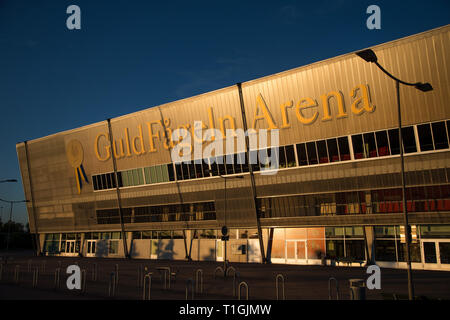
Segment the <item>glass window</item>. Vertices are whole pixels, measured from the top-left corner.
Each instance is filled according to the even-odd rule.
[[[203,158],[201,166],[202,164],[203,177],[210,177],[210,171],[208,163],[208,159],[204,159]]]
[[[112,187],[111,175],[110,174],[106,174],[106,184],[108,189],[111,189]]]
[[[388,132],[390,147],[391,153],[393,155],[400,154],[399,144],[399,140],[398,129],[389,129]]]
[[[184,239],[183,232],[184,231],[173,231],[173,239]]]
[[[241,164],[242,170],[242,172],[249,172],[249,168],[247,159],[246,154],[247,153],[239,153],[238,156],[239,159]]]
[[[263,168],[268,168],[270,164],[271,150],[272,149],[268,148],[266,149],[260,149],[258,152],[260,167]]]
[[[395,262],[396,260],[396,254],[395,241],[393,240],[382,240],[376,239],[375,244],[375,254],[376,260],[381,261],[386,261]]]
[[[249,163],[252,167],[253,172],[261,171],[260,170],[260,168],[258,158],[258,151],[256,150],[252,150],[249,152],[249,156],[250,158]]]
[[[233,163],[234,162],[233,155],[227,155],[223,158],[225,158],[226,166],[225,164],[226,174],[234,174]]]
[[[234,159],[234,165],[233,163],[234,168],[234,172],[237,173],[242,173],[242,169],[240,160],[240,156],[239,154],[235,154],[233,155]]]
[[[338,150],[337,139],[333,138],[334,139],[329,139],[326,141],[327,143],[328,152],[329,156],[329,161],[331,162],[335,162],[339,161],[339,154]]]
[[[296,145],[297,150],[297,154],[298,158],[299,166],[303,166],[308,164],[307,154],[306,151],[306,147],[305,143],[301,143]]]
[[[173,164],[171,163],[166,165],[169,179],[169,181],[175,181],[174,171],[173,168]]]
[[[439,122],[435,123],[432,123],[433,136],[434,140],[434,145],[436,150],[445,149],[449,147],[448,143],[447,134],[445,126],[445,122]]]
[[[309,165],[317,164],[318,162],[315,142],[310,142],[306,144],[307,148],[307,152],[309,163]]]
[[[195,179],[196,177],[195,168],[195,166],[192,160],[189,164],[188,162],[189,170],[189,179]]]
[[[322,141],[317,141],[317,149],[318,153],[319,163],[328,163],[329,159],[328,160],[328,155],[327,151],[326,142],[325,140],[320,140]]]
[[[410,153],[417,152],[415,137],[414,130],[412,126],[402,128],[402,138],[404,150],[405,153]]]
[[[356,159],[360,159],[364,158],[365,152],[364,154],[363,139],[361,134],[357,134],[359,135],[353,135],[352,137],[352,141],[354,153],[354,158]]]
[[[195,166],[196,179],[197,178],[203,178],[203,170],[201,160],[202,162],[201,158],[200,160],[194,160],[196,161],[194,166]]]
[[[286,168],[287,166],[286,160],[285,147],[281,146],[278,150],[278,155],[279,167],[282,168]]]
[[[223,156],[217,156],[219,157],[215,157],[217,163],[218,171],[219,175],[226,175],[226,171],[225,167],[224,158]]]
[[[216,159],[214,158],[210,158],[210,164],[211,172],[212,176],[218,176],[219,174],[218,167],[216,161]]]
[[[160,231],[159,234],[159,238],[162,239],[170,239],[172,238],[171,231]]]
[[[180,163],[176,163],[175,166],[175,168],[177,180],[183,180],[182,169],[182,165]]]
[[[118,184],[119,187],[123,187],[122,172],[117,172]]]
[[[94,190],[98,190],[99,189],[98,186],[97,176],[95,174],[93,177],[92,175],[93,186]]]
[[[338,139],[338,144],[340,156],[340,160],[342,161],[346,161],[351,159],[349,146],[348,139],[347,137],[341,137],[339,138]]]
[[[185,180],[189,179],[189,172],[188,165],[184,162],[183,161],[181,165],[182,167],[183,180]]]
[[[373,132],[369,133],[365,133],[363,136],[364,142],[364,147],[365,157],[368,158],[377,157],[377,149],[375,141],[375,136]]]
[[[434,149],[432,136],[430,124],[423,124],[417,126],[418,133],[420,146],[421,151],[427,151],[432,150]]]
[[[285,150],[286,156],[287,167],[295,167],[296,165],[295,153],[293,145],[287,145],[289,146],[285,146]]]
[[[151,178],[150,167],[145,167],[144,170],[144,174],[145,182],[146,184],[150,184],[152,183]]]
[[[440,260],[441,264],[450,264],[450,242],[439,242]]]
[[[109,243],[109,254],[118,254],[119,241],[117,240],[110,240]]]
[[[383,131],[379,131],[375,133],[377,146],[378,152],[378,156],[386,156],[390,155],[389,145],[388,140],[387,133],[384,129]]]
[[[161,165],[159,166],[162,174],[162,182],[168,182],[169,180],[169,174],[167,168],[167,166],[165,165]]]

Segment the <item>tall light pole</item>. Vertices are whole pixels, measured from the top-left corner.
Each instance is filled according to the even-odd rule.
[[[408,279],[408,291],[410,300],[414,300],[414,289],[412,276],[410,252],[410,246],[411,234],[408,219],[405,176],[404,165],[404,156],[402,134],[401,109],[400,102],[400,84],[408,86],[412,86],[423,92],[433,91],[431,84],[427,83],[408,83],[397,78],[384,69],[378,62],[377,56],[370,48],[356,53],[356,54],[367,62],[374,63],[378,68],[395,81],[396,85],[397,104],[398,120],[399,144],[400,151],[401,169],[402,195],[403,210],[405,234],[406,256]]]
[[[237,176],[226,176],[220,175],[220,177],[224,179],[224,225],[222,228],[222,240],[223,238],[225,244],[224,247],[224,268],[223,266],[224,273],[224,277],[226,277],[227,265],[227,242],[229,237],[228,233],[227,222],[226,224],[227,208],[226,183],[227,179],[241,179],[245,177],[241,175]]]

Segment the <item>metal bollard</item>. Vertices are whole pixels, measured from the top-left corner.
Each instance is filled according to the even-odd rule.
[[[3,270],[3,263],[0,263],[0,282],[2,280]]]
[[[195,290],[196,288],[196,293],[203,293],[203,270],[201,269],[197,269],[196,274],[196,283]],[[200,284],[199,286],[199,281],[200,279]],[[199,279],[199,274],[200,274],[200,278]]]
[[[148,273],[144,276],[143,283],[143,300],[151,300],[151,291],[152,277],[152,273]],[[148,280],[148,293],[146,297],[146,292],[147,278]]]
[[[86,283],[86,271],[84,268],[81,272],[81,286],[82,284],[81,290],[81,294],[85,294],[87,290]]]
[[[19,283],[20,273],[20,265],[16,265],[15,267],[14,276],[14,280],[17,285]]]
[[[97,281],[97,272],[98,270],[97,263],[94,263],[92,273],[92,281]]]
[[[119,277],[119,266],[117,263],[115,266],[115,276],[116,286],[118,285]]]
[[[191,286],[191,300],[194,300],[194,286],[193,281],[192,279],[188,279],[186,280],[185,295],[185,299],[188,300],[189,284],[190,282]]]
[[[239,272],[235,272],[233,276],[233,297],[236,297],[237,295],[237,284],[240,279],[240,274]]]
[[[238,289],[238,300],[241,300],[241,287],[244,286],[246,290],[246,299],[247,301],[249,297],[249,293],[248,284],[244,281],[240,283]]]
[[[336,278],[332,277],[330,277],[328,282],[329,296],[329,300],[332,300],[331,289],[331,281],[334,280],[336,285],[336,300],[339,300],[339,291],[338,282]]]
[[[111,297],[115,297],[116,291],[116,284],[115,275],[113,271],[110,275],[109,281],[108,292],[108,296]]]
[[[60,273],[61,269],[60,268],[56,268],[55,271],[54,285],[54,289],[59,289],[60,287]]]
[[[45,273],[46,265],[46,261],[44,261],[46,260],[42,261],[41,265],[42,269],[42,273]]]
[[[140,288],[142,287],[142,283],[144,282],[140,281],[143,279],[142,274],[142,265],[138,265],[137,276],[137,287]],[[145,300],[144,298],[143,300]]]
[[[224,277],[225,275],[223,268],[220,266],[218,266],[214,271],[214,279],[216,279],[216,274],[219,269],[220,273],[221,271]]]
[[[39,268],[37,267],[33,270],[33,274],[32,287],[35,288],[37,287],[39,274]]]
[[[281,274],[277,274],[276,277],[276,299],[279,300],[279,279],[281,279],[282,283],[282,300],[285,300],[285,279],[283,275]]]

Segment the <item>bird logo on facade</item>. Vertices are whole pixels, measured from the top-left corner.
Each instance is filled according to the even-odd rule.
[[[82,164],[84,155],[83,149],[81,143],[77,140],[72,140],[66,145],[66,150],[67,158],[69,163],[75,171],[75,177],[78,193],[79,194],[81,193],[82,185],[82,179],[87,183],[89,183]]]

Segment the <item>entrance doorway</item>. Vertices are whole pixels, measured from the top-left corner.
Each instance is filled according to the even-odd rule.
[[[75,255],[77,252],[77,245],[76,240],[66,240],[65,245],[66,243],[65,254],[68,255]]]
[[[421,240],[421,246],[422,260],[426,268],[437,269],[450,269],[450,240],[438,239],[434,240],[432,239],[428,240]]]
[[[96,250],[96,240],[87,240],[87,248],[86,255],[89,256],[95,256]]]
[[[307,244],[306,240],[286,240],[286,263],[297,264],[308,264],[307,251]]]

